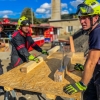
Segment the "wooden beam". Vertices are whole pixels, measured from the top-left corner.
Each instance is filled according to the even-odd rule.
[[[41,63],[43,62],[43,58],[42,57],[38,57],[40,61],[41,62],[36,63],[35,61],[31,61],[25,64],[20,70],[21,72],[28,73]]]
[[[71,52],[75,52],[75,50],[73,38],[74,37],[70,36],[70,44]]]
[[[59,70],[56,70],[55,74],[54,72],[54,81],[57,82],[62,82],[64,79],[64,72],[65,71],[61,72]]]
[[[54,53],[61,48],[59,47],[61,46],[56,46],[52,48],[53,49],[48,50],[49,55],[46,57],[48,58]]]
[[[85,58],[81,58],[80,56],[80,58],[76,58],[72,57],[71,60],[71,64],[76,65],[74,64],[79,63],[84,65],[86,59]]]
[[[64,66],[66,66],[66,68],[61,72],[57,69],[55,73],[54,74],[54,81],[57,82],[62,82],[64,80],[65,72],[65,71],[69,69],[70,64],[70,60],[72,60],[66,56],[64,58]],[[60,67],[61,67],[61,66],[60,65]],[[60,68],[59,67],[59,69],[60,69]]]
[[[84,52],[77,52],[73,53],[73,54],[71,58],[71,64],[75,64],[74,65],[77,63],[84,64],[84,63],[86,59],[84,57]]]
[[[75,52],[74,54],[73,52],[73,57],[78,57],[76,58],[84,57],[84,52]]]
[[[59,47],[61,46],[55,46],[55,47],[49,50],[48,51],[49,55],[47,56],[42,54],[38,57],[37,57],[40,61],[41,62],[37,63],[34,61],[30,61],[27,63],[22,67],[21,67],[20,71],[26,73],[28,73],[40,64],[47,58],[48,58],[54,53],[61,48]]]
[[[55,95],[47,94],[46,95],[46,99],[48,99],[55,100],[56,98],[56,96]]]

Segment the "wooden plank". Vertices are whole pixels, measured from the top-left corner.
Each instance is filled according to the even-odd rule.
[[[71,60],[71,64],[75,64],[74,65],[77,63],[84,64],[85,62],[85,58],[80,58],[82,57],[78,58],[73,58],[72,56]]]
[[[61,48],[59,47],[61,46],[56,46],[52,48],[53,49],[48,50],[49,55],[46,57],[48,58],[54,53]]]
[[[70,62],[70,67],[68,67],[67,71],[74,71],[75,69],[74,70],[74,65],[77,63],[79,63],[83,65],[84,65],[84,64],[86,60],[86,59],[83,55],[83,53],[79,52],[81,53],[74,53],[70,56],[67,56],[71,59]]]
[[[57,82],[62,82],[64,79],[65,75],[65,70],[67,70],[70,64],[70,60],[72,60],[66,56],[64,58],[64,66],[66,66],[66,68],[65,68],[63,72],[62,70],[62,72],[57,69],[55,73],[54,74],[54,81]],[[61,67],[61,66],[60,65],[60,67]],[[60,69],[60,68],[59,67],[59,69]]]
[[[55,70],[57,71],[54,73],[54,81],[57,82],[62,82],[64,79],[65,74],[64,76],[64,71],[62,72],[58,71],[60,70]]]
[[[48,58],[54,53],[61,48],[59,47],[61,46],[55,46],[55,47],[51,49],[48,51],[49,55],[49,56],[41,54],[39,57],[36,57],[41,61],[38,63],[34,62],[36,61],[31,61],[27,63],[24,63],[26,64],[22,67],[21,67],[20,71],[26,73],[28,73],[35,68],[41,63],[44,61],[42,60],[46,60],[44,59]]]
[[[74,65],[77,63],[84,64],[86,59],[85,60],[84,53],[85,52],[76,52],[72,54],[71,60],[71,64],[75,64]]]
[[[28,73],[36,67],[43,62],[43,58],[42,57],[38,57],[40,61],[41,62],[36,63],[35,61],[31,61],[25,64],[20,70],[21,72]]]
[[[66,75],[67,73],[66,78],[71,77],[72,81],[73,80],[72,84],[74,82],[78,82],[80,78],[81,81],[81,79],[82,73],[80,71],[76,71],[70,72],[67,70],[66,71]],[[78,77],[77,75],[78,73]]]
[[[46,95],[46,99],[50,99],[55,100],[56,98],[56,96],[55,95],[47,94]]]
[[[75,52],[75,50],[73,38],[74,37],[70,36],[70,44],[71,52]]]
[[[53,76],[55,72],[60,66],[61,61],[62,57],[62,53],[58,52],[55,53],[47,59],[37,66],[34,70],[30,71],[30,73],[26,74],[28,73],[22,73],[20,70],[21,67],[25,65],[25,63],[15,68],[14,68],[8,72],[2,75],[0,75],[0,86],[5,86],[14,88],[28,91],[37,92],[41,93],[54,95],[59,96],[70,98],[75,98],[80,97],[81,93],[76,93],[72,95],[65,94],[63,91],[63,88],[65,85],[78,81],[76,82],[80,81],[81,77],[80,78],[79,73],[75,72],[70,74],[67,74],[64,79],[63,82],[56,82],[53,80]]]
[[[83,57],[84,57],[84,52],[75,52],[74,54],[73,52],[73,57],[78,57],[76,58]]]

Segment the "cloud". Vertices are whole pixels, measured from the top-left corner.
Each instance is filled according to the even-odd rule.
[[[4,15],[3,18],[8,18],[8,15]]]
[[[43,18],[46,17],[47,18],[51,16],[51,3],[46,3],[42,4],[39,8],[36,9],[36,15],[40,15],[41,14]],[[68,8],[68,7],[67,3],[61,3],[61,7],[62,11],[61,13],[66,14],[64,13],[68,13],[68,11],[64,9]]]
[[[42,4],[39,8],[36,9],[36,15],[40,15],[41,14],[43,18],[49,18],[51,15],[51,4],[47,3]]]
[[[66,10],[64,10],[60,13],[63,15],[63,14],[67,14],[70,13]]]
[[[0,11],[0,15],[6,15],[4,14],[9,15],[13,14],[13,11],[9,10],[2,10],[4,11]]]
[[[46,9],[50,9],[51,8],[51,4],[47,3],[45,3],[41,5],[40,8]]]
[[[45,3],[41,5],[39,9],[38,7],[36,10],[36,13],[46,14],[45,13],[47,14],[50,13],[51,8],[51,4],[47,3]]]
[[[72,8],[69,8],[69,11],[72,11]]]
[[[35,11],[38,13],[45,13],[46,10],[42,8],[39,8]]]
[[[19,13],[14,12],[11,10],[2,10],[4,11],[0,11],[0,15],[1,17],[5,16],[9,17],[7,16],[12,15],[14,16],[18,14],[21,14]]]
[[[51,10],[49,9],[48,10],[47,9],[45,13],[47,14],[50,14],[51,12]]]
[[[74,0],[76,1],[71,1],[70,3],[73,7],[77,8],[77,5],[83,2],[83,0]]]
[[[68,7],[67,3],[61,3],[61,8],[67,8]]]
[[[50,18],[51,16],[51,14],[45,14],[47,15],[42,15],[42,18]]]

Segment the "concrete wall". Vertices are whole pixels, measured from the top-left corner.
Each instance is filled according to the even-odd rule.
[[[73,26],[73,31],[71,33],[73,34],[75,32],[81,28],[81,26],[79,20],[78,19],[72,20],[74,19],[70,20],[66,20],[54,21],[49,21],[49,24],[52,26],[58,27],[62,27],[62,29],[60,29],[60,34],[66,34],[71,32],[69,32],[68,31],[68,26]]]

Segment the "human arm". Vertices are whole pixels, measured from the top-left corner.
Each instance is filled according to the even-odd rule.
[[[89,82],[93,75],[94,70],[100,56],[100,51],[99,50],[95,50],[93,49],[89,51],[89,54],[86,61],[84,66],[84,70],[82,78],[83,79],[79,82],[78,82],[71,84],[65,86],[64,89],[63,89],[65,93],[71,94],[82,91],[85,91]]]
[[[94,70],[97,63],[100,57],[100,50],[95,49],[91,49],[93,50],[90,50],[88,55],[87,60],[85,63],[84,68],[83,77],[82,75],[82,80],[81,80],[85,85],[89,85],[88,84],[93,75]],[[88,76],[88,77],[87,78],[87,76]]]
[[[79,92],[80,89],[79,88],[83,86],[87,87],[87,86],[91,79],[92,78],[95,67],[100,57],[100,37],[99,32],[100,30],[99,30],[95,32],[95,36],[94,34],[90,35],[91,38],[89,38],[90,43],[89,46],[89,51],[84,67],[84,71],[82,77],[81,83],[83,83],[79,86],[75,87],[75,84],[77,83],[70,84],[71,89],[70,91],[68,87],[70,86],[68,85],[64,88],[64,92],[69,93],[71,90],[71,94],[74,93]],[[84,91],[86,89],[82,88],[81,91]],[[73,91],[73,89],[76,89],[78,91]],[[78,89],[76,88],[79,87]]]
[[[42,50],[42,48],[40,48],[32,38],[33,37],[29,37],[30,39],[29,38],[31,45],[31,47],[38,51],[39,52],[43,53],[41,54],[49,55],[47,51],[46,50]]]

